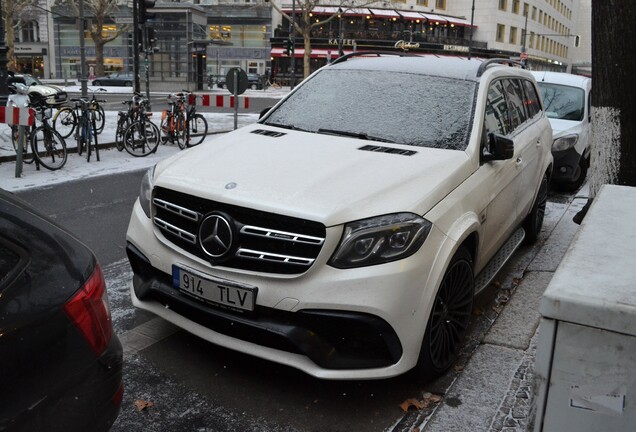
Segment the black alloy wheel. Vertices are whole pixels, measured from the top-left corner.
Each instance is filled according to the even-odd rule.
[[[548,179],[547,174],[544,173],[537,196],[530,212],[522,224],[525,231],[525,238],[524,240],[526,244],[534,244],[538,239],[544,220],[548,195]]]
[[[457,358],[469,324],[473,305],[474,287],[474,281],[472,257],[466,248],[461,247],[454,255],[445,274],[435,299],[420,352],[416,371],[422,381],[429,381],[441,375],[453,365]]]

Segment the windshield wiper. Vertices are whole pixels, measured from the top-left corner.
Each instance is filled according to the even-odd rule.
[[[364,133],[334,130],[332,129],[320,128],[316,133],[322,134],[326,134],[344,136],[367,140],[374,141],[389,143],[393,143],[396,142],[385,138],[374,136]]]
[[[292,130],[298,131],[311,132],[310,131],[291,125],[279,123],[266,122],[262,124],[264,124],[270,126],[282,128]]]

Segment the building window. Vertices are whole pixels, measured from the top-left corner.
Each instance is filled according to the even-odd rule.
[[[520,8],[520,0],[513,0],[512,7],[512,12],[516,14],[519,14]]]
[[[537,8],[534,6],[533,5],[532,12],[532,17],[531,15],[532,20],[536,21],[537,13]]]
[[[509,39],[509,43],[512,44],[517,44],[517,28],[515,27],[511,27],[510,30]]]
[[[421,6],[428,7],[428,0],[417,0],[416,3],[417,5]]]
[[[507,0],[499,0],[499,10],[506,11],[507,9]]]
[[[529,5],[528,3],[524,3],[523,14],[523,16],[528,17],[529,15]]]
[[[436,8],[439,9],[445,10],[446,8],[446,0],[436,0]]]
[[[497,42],[504,42],[505,34],[505,25],[501,24],[498,24],[497,27],[497,31],[496,38]]]
[[[536,33],[532,32],[530,34],[529,44],[529,48],[534,48],[534,44],[535,34]]]
[[[28,22],[24,22],[21,27],[21,42],[39,42],[39,27],[37,21],[30,21]]]

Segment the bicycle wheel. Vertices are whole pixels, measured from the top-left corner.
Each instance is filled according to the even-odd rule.
[[[127,129],[124,134],[124,145],[127,152],[132,155],[138,157],[143,157],[155,152],[160,140],[159,128],[155,124],[143,118],[132,123]]]
[[[77,116],[72,107],[61,107],[55,114],[52,120],[52,125],[53,129],[57,131],[63,138],[67,138],[71,136],[75,129],[77,125]]]
[[[162,117],[160,125],[160,139],[162,144],[166,144],[169,141],[171,141],[170,136],[170,123],[173,115],[169,112],[165,111],[162,113]]]
[[[62,168],[66,162],[67,158],[67,152],[65,140],[58,132],[51,128],[46,126],[38,126],[31,135],[31,145],[37,160],[41,165],[50,170],[56,170]]]
[[[98,110],[93,110],[95,111],[91,111],[90,124],[90,137],[93,144],[96,160],[100,161],[99,151],[98,144],[98,135],[99,133],[97,129],[97,124]],[[89,154],[88,158],[90,159],[90,145],[89,148]]]
[[[123,112],[119,112],[115,138],[116,143],[116,147],[118,151],[123,151],[125,147],[124,144],[124,134],[126,130],[130,125],[130,119],[127,114]]]
[[[203,115],[196,113],[189,118],[188,123],[188,131],[189,137],[187,144],[188,147],[192,147],[197,145],[201,143],[205,138],[207,134],[208,128],[207,121]]]
[[[178,145],[180,149],[185,149],[187,144],[187,128],[186,119],[184,113],[180,112],[174,120],[174,138]]]
[[[95,117],[95,130],[97,134],[101,134],[104,129],[105,125],[105,114],[104,110],[102,106],[97,104],[93,106],[92,111],[94,113]]]
[[[23,145],[23,163],[30,164],[36,159],[30,145],[29,134],[30,128],[25,128],[23,133],[25,138]],[[18,149],[19,130],[17,125],[11,125],[11,134],[12,142],[14,149],[17,155]]]
[[[84,116],[80,115],[78,122],[76,138],[77,142],[77,152],[80,157],[86,148],[88,131],[88,126],[86,120]]]

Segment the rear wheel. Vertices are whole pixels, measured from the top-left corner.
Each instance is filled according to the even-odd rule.
[[[185,149],[187,144],[187,130],[186,119],[184,113],[180,112],[175,116],[174,121],[174,138],[180,149]]]
[[[197,145],[201,143],[205,138],[207,134],[208,130],[208,126],[207,121],[203,115],[197,113],[190,117],[188,121],[188,126],[189,138],[187,144],[188,147],[192,147]]]
[[[144,120],[133,122],[124,133],[124,145],[129,154],[138,157],[146,156],[155,152],[159,142],[159,129],[155,124],[150,121]]]
[[[103,108],[101,105],[94,108],[93,107],[93,111],[95,116],[95,129],[97,134],[101,134],[105,126],[105,113]]]
[[[565,192],[573,192],[579,189],[585,181],[589,165],[589,158],[580,157],[578,164],[574,175],[572,179],[568,181],[563,181],[555,182],[555,189]]]
[[[457,358],[469,323],[472,310],[474,291],[474,281],[472,257],[466,248],[461,247],[455,254],[451,260],[434,301],[421,348],[416,371],[420,379],[424,381],[429,381],[437,377],[450,368]]]
[[[35,151],[35,156],[39,163],[49,170],[56,170],[61,168],[65,165],[67,158],[67,152],[65,140],[54,130],[41,126],[36,128],[31,137],[32,143],[32,147]]]

